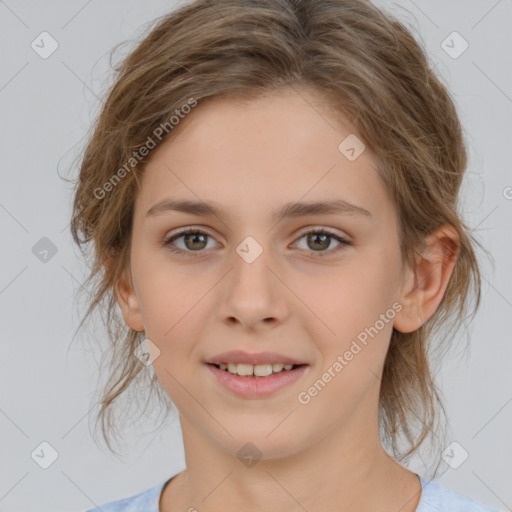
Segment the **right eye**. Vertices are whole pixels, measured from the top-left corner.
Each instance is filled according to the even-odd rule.
[[[212,238],[210,235],[194,227],[190,227],[175,234],[164,242],[164,244],[170,251],[181,255],[188,254],[192,254],[197,256],[192,253],[202,252],[202,249],[206,248],[208,238]],[[176,247],[174,242],[182,238],[183,238],[184,248]]]
[[[199,256],[203,249],[207,249],[207,238],[213,239],[213,237],[207,233],[195,227],[189,227],[176,233],[171,237],[164,241],[163,245],[167,247],[170,251],[179,255],[186,255]],[[345,246],[351,245],[351,242],[344,237],[331,232],[323,228],[318,228],[306,232],[301,235],[298,240],[305,238],[308,246],[311,242],[315,244],[318,243],[318,236],[321,240],[320,242],[321,246],[327,238],[327,247],[320,247],[321,250],[312,250],[308,252],[320,257],[333,254],[343,250]],[[175,241],[183,238],[184,247],[176,247]],[[333,239],[338,242],[338,246],[333,249],[325,250],[329,248]],[[309,249],[301,249],[306,251]]]

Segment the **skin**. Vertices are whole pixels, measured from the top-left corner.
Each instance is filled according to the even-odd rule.
[[[166,486],[160,498],[160,510],[247,511],[415,511],[421,497],[419,477],[393,460],[382,448],[378,430],[378,399],[382,370],[393,327],[402,332],[413,332],[432,316],[441,301],[456,260],[459,241],[455,229],[445,224],[427,238],[428,247],[412,269],[401,267],[396,212],[376,170],[374,158],[368,149],[351,162],[337,148],[355,129],[343,118],[335,116],[316,91],[285,87],[277,93],[247,103],[219,97],[198,105],[177,128],[174,137],[156,149],[148,162],[135,203],[130,268],[115,290],[126,324],[148,337],[161,351],[153,363],[157,377],[179,411],[187,468]],[[240,398],[223,389],[205,365],[207,358],[235,348],[251,352],[274,351],[308,362],[308,371],[296,382],[263,399]],[[365,328],[373,325],[396,302],[402,308],[307,405],[301,404],[296,397],[319,379]],[[286,202],[322,200],[340,197],[370,211],[371,216],[337,213],[284,219],[276,224],[271,218],[272,211]],[[226,218],[169,211],[145,218],[152,205],[167,197],[215,202],[225,210]],[[181,236],[173,245],[187,252],[179,257],[162,244],[181,228],[195,227],[210,235],[198,242]],[[250,264],[240,257],[235,249],[249,235],[263,248],[263,253]],[[334,253],[341,244],[333,238],[319,246],[303,235],[322,227],[352,242]],[[236,452],[249,441],[263,454],[252,468],[241,463]]]

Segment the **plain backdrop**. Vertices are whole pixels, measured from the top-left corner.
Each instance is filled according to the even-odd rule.
[[[73,178],[73,160],[98,110],[99,98],[112,77],[108,54],[117,43],[141,37],[146,23],[173,9],[178,3],[164,0],[48,0],[0,0],[0,94],[1,154],[0,189],[0,309],[2,332],[2,354],[0,361],[0,511],[80,511],[116,499],[129,496],[158,484],[185,467],[179,422],[172,416],[160,433],[153,422],[125,433],[129,454],[120,461],[94,443],[90,433],[91,397],[96,387],[98,354],[86,350],[73,336],[84,311],[73,303],[88,271],[69,235],[71,187],[60,177]],[[502,510],[512,510],[512,373],[512,344],[509,321],[512,317],[512,274],[509,261],[512,250],[512,78],[510,49],[512,45],[512,2],[508,0],[442,0],[389,2],[381,0],[377,4],[399,16],[423,42],[436,69],[451,90],[467,134],[470,160],[463,194],[466,219],[494,258],[494,265],[483,259],[483,304],[466,335],[471,338],[468,358],[454,352],[436,371],[444,396],[453,440],[468,453],[467,459],[456,469],[448,468],[439,480],[455,490]],[[31,44],[45,37],[47,52],[55,40],[59,47],[46,59]],[[55,459],[47,469],[41,467],[42,457],[49,461]],[[415,468],[422,472],[421,461],[417,459]]]

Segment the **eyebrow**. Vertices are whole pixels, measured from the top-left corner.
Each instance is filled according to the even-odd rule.
[[[303,202],[287,203],[277,210],[273,211],[272,221],[278,222],[285,218],[290,218],[301,217],[310,215],[335,214],[363,215],[369,217],[373,216],[369,211],[362,207],[348,202],[342,199],[330,199],[325,201]],[[176,211],[205,217],[208,216],[216,216],[222,219],[226,217],[225,211],[220,207],[210,202],[185,200],[165,198],[152,206],[147,212],[145,217],[152,217],[170,211]]]

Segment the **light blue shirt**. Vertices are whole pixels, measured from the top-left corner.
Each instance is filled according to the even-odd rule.
[[[416,512],[501,512],[497,510],[486,506],[466,496],[461,495],[453,491],[447,487],[437,482],[427,480],[420,476],[422,488],[422,494]],[[160,495],[166,483],[171,480],[171,478],[154,487],[127,498],[109,502],[96,508],[87,510],[86,512],[160,512],[158,507],[159,503]]]

